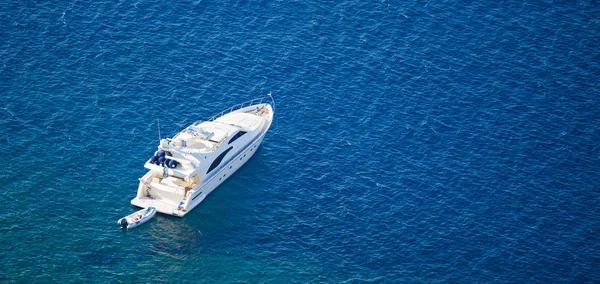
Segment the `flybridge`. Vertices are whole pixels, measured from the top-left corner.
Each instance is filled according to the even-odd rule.
[[[204,137],[206,139],[211,139],[214,134],[213,132],[206,131],[206,130],[201,128],[199,129],[193,125],[189,127],[188,126],[187,130],[189,133],[195,136],[199,136],[200,135]]]
[[[229,135],[231,133],[237,130],[239,128],[233,126],[216,122],[196,122],[179,133],[172,138],[163,140],[160,146],[162,150],[175,149],[179,151],[187,153],[206,153],[215,151],[220,145]]]

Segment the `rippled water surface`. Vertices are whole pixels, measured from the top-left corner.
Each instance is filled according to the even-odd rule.
[[[499,282],[600,282],[600,5],[593,1],[297,1],[82,1],[1,1],[0,6],[0,168],[0,282],[168,282],[220,283],[233,281],[279,283],[445,282],[464,283]],[[136,210],[129,203],[145,170],[142,165],[157,147],[156,121],[160,118],[162,137],[173,135],[195,120],[205,119],[227,107],[272,92],[276,100],[275,121],[255,157],[184,218],[159,215],[143,227],[121,232],[115,220]]]

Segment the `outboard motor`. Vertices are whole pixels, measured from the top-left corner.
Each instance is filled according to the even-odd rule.
[[[158,158],[158,162],[159,162],[161,166],[164,166],[164,164],[166,160],[167,159],[163,156],[165,155],[161,156]]]
[[[120,220],[120,224],[122,227],[123,228],[127,228],[128,224],[127,220],[124,218]]]

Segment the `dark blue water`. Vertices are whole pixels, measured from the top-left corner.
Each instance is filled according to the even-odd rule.
[[[600,282],[600,4],[592,1],[234,1],[3,1],[0,5],[0,249],[0,282],[224,282],[389,282]],[[135,210],[129,203],[145,170],[142,165],[157,147],[156,119],[160,119],[163,136],[175,134],[196,119],[206,119],[227,107],[272,92],[276,100],[275,122],[255,157],[183,219],[161,215],[142,227],[123,233],[115,220]]]

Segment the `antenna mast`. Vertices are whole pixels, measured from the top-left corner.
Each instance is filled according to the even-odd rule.
[[[161,139],[160,128],[160,121],[161,120],[157,119],[158,123],[157,128],[158,126],[158,131],[159,141],[159,143]]]

